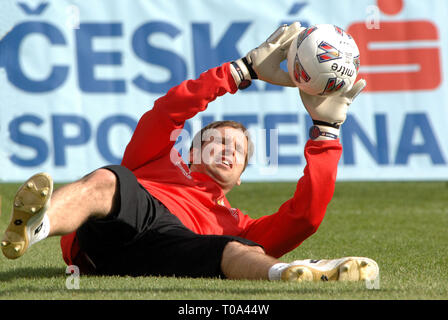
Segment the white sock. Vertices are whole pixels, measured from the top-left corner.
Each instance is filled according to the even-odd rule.
[[[277,280],[281,280],[281,275],[284,269],[285,269],[291,265],[287,263],[276,263],[278,264],[274,264],[269,270],[269,272],[268,274],[269,280],[273,281]]]
[[[43,219],[40,224],[38,224],[36,228],[30,230],[32,234],[30,235],[29,246],[48,237],[50,230],[50,223],[48,215],[45,212]]]

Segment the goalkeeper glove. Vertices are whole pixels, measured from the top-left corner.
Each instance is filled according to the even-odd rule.
[[[280,26],[266,41],[256,48],[248,52],[246,56],[231,63],[231,72],[236,84],[239,89],[244,89],[250,86],[252,79],[259,79],[277,85],[294,87],[295,86],[289,76],[288,72],[283,71],[280,66],[280,63],[287,58],[289,47],[292,42],[304,28],[297,21],[292,24]]]
[[[340,127],[346,119],[347,110],[349,106],[360,92],[366,87],[366,80],[362,79],[357,81],[349,91],[336,96],[330,96],[326,97],[314,95],[310,95],[300,90],[300,94],[303,104],[310,115],[313,121],[314,126],[310,130],[310,138],[314,140],[329,140],[338,138]]]

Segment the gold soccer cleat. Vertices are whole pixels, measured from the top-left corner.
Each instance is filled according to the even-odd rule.
[[[33,237],[41,231],[43,218],[46,210],[49,206],[51,195],[53,191],[53,182],[51,177],[45,173],[39,173],[28,179],[18,190],[14,199],[11,220],[7,228],[0,244],[4,255],[10,259],[16,259],[23,255],[29,246]]]
[[[301,260],[293,261],[290,266],[283,271],[281,278],[286,281],[296,281],[298,282],[307,281],[374,281],[379,275],[379,268],[376,262],[371,259],[363,257],[346,257],[344,258],[329,260]]]

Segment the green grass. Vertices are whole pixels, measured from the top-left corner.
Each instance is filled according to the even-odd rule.
[[[448,299],[448,259],[446,250],[448,242],[448,183],[441,182],[339,182],[323,223],[317,232],[296,249],[280,259],[286,261],[309,258],[335,258],[345,256],[366,256],[375,259],[381,267],[379,290],[368,290],[365,283],[340,283],[328,282],[303,284],[262,281],[238,281],[215,279],[183,279],[156,277],[109,277],[81,276],[78,290],[67,290],[66,285],[65,265],[62,259],[58,238],[51,238],[36,244],[19,260],[9,260],[0,256],[0,299],[164,299],[168,300],[191,299],[195,300],[260,299],[274,300],[329,299]],[[294,193],[295,183],[246,183],[236,189],[228,197],[232,205],[240,208],[254,217],[275,212],[279,206]],[[7,224],[13,196],[19,185],[15,184],[0,184],[1,205],[0,229],[2,233]]]

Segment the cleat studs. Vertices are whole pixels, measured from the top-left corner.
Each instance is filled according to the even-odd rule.
[[[30,189],[34,187],[34,184],[32,182],[28,182],[26,186],[29,190]]]
[[[36,207],[31,207],[30,210],[33,214],[34,213],[36,212]]]
[[[16,252],[19,252],[21,248],[21,246],[20,245],[16,245],[14,248],[15,253]]]
[[[349,267],[345,265],[341,267],[340,271],[343,272],[348,272],[349,268]]]
[[[22,207],[24,204],[22,200],[24,200],[20,197],[16,197],[18,198],[15,198],[14,203],[14,207]]]
[[[5,247],[9,245],[11,243],[7,241],[2,241],[1,244],[2,247]]]
[[[298,268],[300,269],[297,269],[296,273],[297,271],[297,275],[299,275],[299,276],[303,274],[304,272],[303,268]]]
[[[44,191],[43,189],[40,193],[41,196],[44,197],[48,195],[48,191],[46,188]]]
[[[365,261],[361,261],[360,266],[362,267],[366,267],[368,264],[369,263]]]

